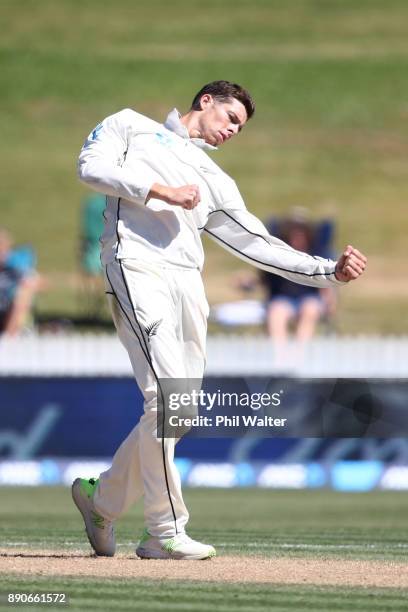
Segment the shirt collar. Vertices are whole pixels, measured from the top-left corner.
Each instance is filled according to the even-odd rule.
[[[211,145],[201,138],[190,138],[187,128],[180,122],[181,115],[175,107],[168,115],[166,120],[164,124],[164,127],[172,131],[179,136],[185,139],[189,139],[193,144],[200,148],[204,149],[213,150],[217,150],[217,147]]]

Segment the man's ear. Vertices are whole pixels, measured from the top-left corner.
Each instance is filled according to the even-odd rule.
[[[214,100],[211,94],[206,93],[205,95],[204,93],[200,100],[200,106],[201,110],[203,110],[212,104]]]

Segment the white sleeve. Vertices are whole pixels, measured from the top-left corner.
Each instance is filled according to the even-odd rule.
[[[138,204],[144,205],[153,181],[144,180],[143,176],[138,176],[136,170],[122,167],[125,160],[129,144],[130,129],[135,127],[135,117],[143,117],[129,109],[125,109],[108,117],[95,127],[86,140],[79,155],[78,166],[78,175],[81,181],[97,191],[110,196],[120,197]]]
[[[270,235],[262,222],[248,211],[239,196],[240,202],[236,208],[222,208],[211,213],[204,230],[214,241],[233,254],[256,267],[283,277],[298,284],[321,287],[345,284],[335,278],[335,261],[307,254],[294,249],[279,239]]]

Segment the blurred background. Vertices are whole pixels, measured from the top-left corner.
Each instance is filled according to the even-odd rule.
[[[389,401],[402,408],[408,370],[406,251],[406,219],[408,152],[408,4],[402,0],[356,2],[349,0],[244,0],[103,1],[1,0],[0,83],[1,122],[0,265],[3,271],[3,331],[0,342],[0,483],[35,484],[69,482],[73,477],[98,472],[133,425],[143,408],[125,354],[115,337],[101,287],[97,248],[101,206],[76,179],[76,159],[86,135],[106,116],[128,106],[161,122],[174,106],[185,113],[195,93],[204,83],[218,79],[234,80],[249,89],[257,104],[256,114],[240,136],[213,157],[236,180],[249,209],[279,233],[289,220],[307,229],[310,245],[334,258],[350,242],[370,258],[365,277],[331,296],[314,296],[319,312],[308,309],[310,333],[298,332],[302,296],[290,296],[278,303],[280,311],[269,312],[277,290],[243,263],[207,240],[204,275],[211,311],[207,374],[209,378],[238,376],[383,379]],[[232,440],[182,441],[179,453],[183,480],[190,485],[330,486],[364,490],[375,487],[406,488],[408,468],[408,446],[404,437],[387,440],[332,440],[313,444],[305,440],[261,441],[245,445]],[[333,470],[343,469],[340,486]],[[91,445],[86,428],[94,429]],[[207,467],[217,460],[217,471]],[[282,325],[271,329],[280,316]]]

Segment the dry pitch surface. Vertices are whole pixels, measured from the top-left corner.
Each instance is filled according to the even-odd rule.
[[[325,610],[377,612],[407,610],[408,576],[406,529],[408,498],[404,493],[378,492],[350,495],[329,491],[280,491],[236,489],[186,489],[185,496],[191,512],[191,535],[199,540],[213,542],[220,556],[205,562],[138,560],[134,553],[134,543],[143,525],[142,506],[137,504],[117,525],[118,554],[114,559],[91,557],[80,515],[71,502],[69,489],[61,487],[15,488],[3,487],[0,492],[0,608],[3,592],[65,592],[69,598],[70,609],[82,612],[102,609],[126,611],[136,609],[151,612],[208,611],[211,596],[211,609],[218,612],[266,612],[270,610]]]
[[[290,584],[408,588],[408,563],[388,561],[321,559],[224,556],[203,562],[155,560],[141,560],[126,554],[119,554],[112,559],[89,556],[78,550],[34,550],[24,549],[12,550],[4,548],[0,550],[0,574],[12,574],[30,576],[78,576],[122,578],[141,578],[222,582],[229,583],[266,583],[286,585]]]

